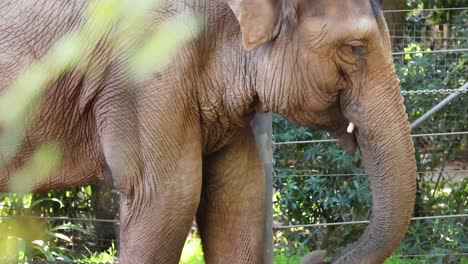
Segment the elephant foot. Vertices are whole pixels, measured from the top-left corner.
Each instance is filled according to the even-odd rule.
[[[319,251],[315,251],[307,255],[302,259],[301,264],[326,264],[329,263],[324,260],[326,252],[327,251],[321,250]]]

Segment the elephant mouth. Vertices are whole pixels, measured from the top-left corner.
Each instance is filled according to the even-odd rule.
[[[356,128],[352,122],[346,122],[346,120],[340,120],[339,125],[328,126],[321,124],[314,123],[310,123],[306,126],[312,130],[323,131],[327,131],[332,137],[337,139],[342,148],[344,149],[347,154],[352,155],[358,147],[358,145],[355,132]]]
[[[351,124],[347,126],[343,125],[337,128],[328,130],[330,134],[334,137],[338,139],[339,143],[343,149],[344,149],[347,154],[352,155],[359,146],[358,145],[355,132],[354,123],[351,128],[351,126],[352,122],[347,124]]]

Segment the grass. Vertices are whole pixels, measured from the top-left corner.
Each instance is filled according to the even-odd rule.
[[[203,253],[201,244],[201,240],[197,237],[193,237],[186,241],[181,260],[179,264],[205,264],[203,257]],[[390,257],[384,264],[430,264],[434,263],[434,260],[430,258],[406,259],[395,257]],[[299,264],[303,256],[288,256],[280,254],[275,254],[274,260],[274,264]],[[462,264],[468,264],[468,258],[463,258],[457,263]]]
[[[180,262],[180,264],[203,264],[205,263],[200,238],[194,236],[190,239],[187,239],[183,250],[182,255]]]
[[[79,259],[75,259],[74,262],[79,263],[112,263],[116,260],[117,250],[113,242],[111,246],[107,251],[98,253],[99,252],[92,252],[88,250],[90,254],[90,256],[81,258]]]

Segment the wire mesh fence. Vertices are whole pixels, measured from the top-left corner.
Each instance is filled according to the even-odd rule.
[[[302,248],[319,248],[334,252],[348,241],[356,240],[364,231],[370,215],[370,189],[366,183],[366,174],[358,168],[360,161],[352,158],[344,160],[337,140],[325,133],[313,132],[287,124],[277,119],[274,125],[275,166],[274,185],[275,189],[274,204],[274,231],[275,247],[278,252],[295,252],[303,256]],[[467,242],[463,237],[468,231],[468,207],[465,200],[468,175],[468,93],[465,89],[445,106],[412,130],[418,165],[418,188],[416,212],[402,247],[395,253],[395,257],[417,259],[425,263],[456,263],[468,254]],[[435,10],[431,9],[415,11],[402,10],[390,11],[405,13],[406,23],[388,25],[392,35],[394,59],[410,121],[414,121],[466,84],[468,51],[468,35],[466,25],[466,7],[447,10]],[[436,12],[450,12],[450,16],[458,16],[461,18],[450,23],[435,24],[430,18]],[[300,258],[288,257],[284,260],[275,258],[275,263],[298,263]],[[301,190],[311,195],[297,195]],[[317,188],[332,189],[315,191]],[[322,217],[328,214],[334,217]],[[289,195],[296,199],[288,199]]]
[[[368,209],[360,212],[353,212],[354,208],[349,209],[345,205],[341,214],[346,216],[339,219],[325,219],[312,216],[303,216],[296,212],[309,211],[317,202],[313,197],[301,197],[291,192],[290,185],[296,185],[298,190],[321,186],[331,186],[335,189],[325,195],[315,193],[322,199],[330,199],[319,203],[346,204],[342,197],[354,197],[339,187],[357,183],[356,192],[370,193],[368,186],[363,187],[366,176],[365,172],[342,169],[346,166],[341,164],[336,167],[326,165],[330,160],[319,161],[327,155],[339,148],[338,142],[327,135],[322,135],[321,140],[301,140],[275,143],[276,148],[275,186],[277,190],[275,205],[278,209],[275,213],[275,244],[278,250],[294,250],[301,247],[326,248],[330,244],[339,244],[338,237],[343,237],[347,240],[355,240],[364,230],[370,215]],[[445,196],[450,197],[453,187],[466,188],[466,180],[468,176],[468,152],[466,148],[468,141],[468,129],[466,120],[468,105],[465,97],[459,97],[446,109],[434,115],[422,125],[413,131],[413,137],[418,163],[418,182],[428,182],[433,191],[447,192]],[[451,211],[438,211],[441,215],[429,210],[420,210],[414,220],[425,221],[426,223],[412,223],[405,243],[421,245],[419,249],[411,248],[399,255],[403,258],[428,258],[441,263],[451,263],[466,255],[468,251],[466,244],[454,246],[435,256],[432,248],[423,245],[427,243],[432,245],[437,244],[443,248],[445,244],[434,240],[445,241],[448,246],[456,236],[456,241],[464,241],[461,237],[468,232],[467,208],[466,201],[459,201],[458,209]],[[434,105],[446,96],[428,95],[418,95],[414,97],[418,104],[423,103]],[[420,230],[421,226],[432,236],[418,237],[414,230]],[[281,201],[283,195],[300,197],[297,201]],[[416,236],[419,241],[411,241]],[[443,181],[444,187],[439,186]],[[286,158],[281,155],[287,153]],[[342,159],[338,154],[337,159]],[[313,201],[308,204],[308,199]],[[348,224],[348,228],[342,227]]]
[[[110,263],[106,261],[100,261],[97,256],[102,252],[110,254],[106,259],[111,259],[118,246],[118,238],[115,232],[110,238],[105,236],[100,236],[98,228],[107,228],[99,224],[114,225],[112,230],[116,229],[117,221],[112,221],[104,219],[82,219],[62,217],[15,216],[1,216],[0,224],[9,229],[2,228],[2,245],[9,245],[10,248],[3,247],[0,252],[0,263],[30,263],[99,263],[101,264]],[[12,247],[16,248],[18,253],[12,254]],[[118,260],[112,260],[112,263],[118,263]],[[11,257],[3,257],[5,254]]]
[[[296,185],[295,191],[305,192],[312,186],[322,183],[332,185],[329,206],[347,201],[340,200],[340,185],[347,189],[352,183],[354,191],[371,194],[364,182],[367,175],[359,167],[359,159],[349,159],[346,164],[339,160],[342,156],[338,142],[327,134],[303,130],[299,132],[294,129],[287,137],[275,138],[275,213],[274,217],[275,243],[277,250],[281,252],[291,248],[307,248],[311,245],[325,249],[330,245],[340,244],[341,240],[354,240],[363,232],[369,218],[370,199],[360,201],[364,209],[353,208],[343,212],[343,217],[327,219],[301,215],[304,207],[313,208],[317,200],[311,198],[306,202],[288,201],[284,204],[279,204],[279,196],[291,194],[280,192],[292,189],[281,187]],[[453,90],[465,84],[468,71],[466,64],[468,57],[468,32],[464,18],[451,23],[435,24],[429,19],[434,12],[450,12],[451,17],[467,13],[468,8],[454,8],[456,9],[397,10],[388,12],[411,13],[406,22],[389,24],[392,36],[395,61],[404,91],[437,90]],[[450,193],[451,182],[461,182],[468,177],[468,93],[465,92],[452,101],[449,105],[430,117],[427,121],[413,130],[413,138],[418,158],[418,182],[431,182],[431,188]],[[404,253],[397,253],[398,258],[429,258],[435,261],[457,259],[468,256],[467,244],[451,247],[436,254],[424,245],[424,240],[442,240],[442,244],[453,244],[451,237],[467,234],[467,203],[462,201],[458,211],[449,211],[439,210],[440,215],[429,211],[419,211],[425,215],[416,215],[407,236],[408,243],[423,244],[420,248],[415,247]],[[65,233],[71,240],[62,244],[75,252],[86,252],[85,248],[98,250],[112,243],[118,243],[118,237],[110,238],[96,237],[97,230],[112,227],[118,231],[118,219],[94,219],[74,217],[0,216],[0,222],[10,219],[22,219],[44,221],[52,226],[63,225],[72,223],[90,231],[91,235],[72,230]],[[411,123],[423,113],[447,97],[448,91],[443,93],[403,93]],[[427,222],[426,228],[433,228],[428,237],[419,237],[414,232],[422,222]],[[298,263],[289,256],[287,260],[276,259],[274,263]],[[288,130],[282,131],[276,126],[275,134],[287,134]],[[334,153],[330,159],[324,159],[323,153]],[[354,164],[357,169],[349,170],[342,169]],[[351,229],[344,229],[343,226],[357,226]],[[62,263],[42,261],[33,263]],[[353,199],[362,199],[356,193]],[[419,202],[424,202],[425,197],[420,197]],[[436,184],[443,184],[443,188],[438,188]],[[307,218],[309,222],[300,222]],[[283,128],[292,129],[288,125]]]
[[[468,8],[434,9],[404,10],[394,10],[385,12],[386,15],[396,16],[396,20],[400,21],[388,23],[388,25],[391,35],[394,51],[402,51],[416,43],[424,46],[433,50],[440,50],[468,48],[466,21],[466,16]],[[435,17],[457,17],[450,22],[435,22]],[[440,19],[439,20],[445,21],[448,19]]]
[[[430,223],[426,226],[433,228],[433,232],[424,234],[424,237],[413,234],[410,242],[416,246],[405,252],[399,251],[395,252],[391,259],[395,260],[388,263],[407,263],[463,263],[460,259],[466,258],[468,254],[466,245],[461,245],[458,252],[454,252],[450,250],[440,249],[436,251],[430,246],[435,241],[441,240],[440,232],[447,232],[438,228],[442,226],[449,225],[454,229],[459,229],[461,228],[460,219],[451,218],[444,220],[424,220]],[[327,235],[331,233],[340,234],[347,231],[341,226],[334,226],[333,228],[321,226],[315,226],[311,227],[302,227],[296,228],[289,232],[295,233],[297,237],[303,236],[304,232],[308,236],[313,236],[314,231],[317,235],[313,237],[321,244],[335,243],[337,239],[332,239]],[[289,263],[293,264],[300,263],[302,256],[293,256],[281,255],[275,259],[275,263]],[[417,230],[417,226],[422,221],[414,221],[410,226],[410,232]],[[359,232],[364,232],[366,223],[358,223],[359,228]],[[280,244],[279,249],[295,246],[290,244]],[[281,240],[283,234],[281,231],[276,233],[276,239]],[[446,240],[446,243],[451,243],[451,240]],[[463,234],[462,231],[459,231],[460,236]],[[444,221],[444,225],[439,224]]]

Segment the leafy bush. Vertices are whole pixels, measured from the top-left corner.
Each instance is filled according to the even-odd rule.
[[[359,161],[359,155],[349,156],[335,144],[324,143],[309,145],[283,145],[276,147],[274,155],[275,169],[274,187],[276,191],[275,196],[274,216],[275,222],[285,225],[293,225],[309,223],[340,222],[367,219],[370,206],[370,190],[366,178],[361,176],[356,177],[348,176],[333,177],[312,175],[333,175],[363,174],[363,170],[353,165]],[[324,228],[300,229],[295,232],[288,232],[284,230],[276,232],[277,251],[286,253],[291,251],[302,256],[308,248],[328,248],[328,244],[343,245],[345,241],[352,240],[360,236],[362,228],[352,229],[343,229],[339,226]],[[329,138],[324,133],[311,131],[301,127],[296,127],[278,116],[274,116],[273,125],[274,131],[274,141],[278,142],[294,140],[303,140],[308,138],[321,139]]]
[[[318,143],[309,145],[285,145],[277,146],[274,153],[275,169],[274,219],[276,224],[287,225],[364,220],[370,218],[371,196],[367,180],[359,166],[359,155],[347,156],[337,144]],[[451,180],[445,171],[447,162],[459,159],[468,148],[467,135],[431,138],[415,138],[416,156],[418,163],[418,189],[415,216],[467,213],[467,179]],[[15,258],[70,259],[85,261],[110,260],[117,254],[114,247],[103,253],[96,253],[92,245],[94,239],[88,232],[95,232],[95,226],[87,222],[78,222],[73,226],[68,222],[58,221],[45,223],[36,221],[12,222],[2,220],[0,230],[1,234],[9,234],[4,230],[24,230],[22,234],[15,233],[17,243],[6,243],[11,249],[5,248],[1,253],[15,252]],[[421,53],[394,57],[403,90],[457,88],[464,84],[468,75],[467,53],[425,54]],[[86,186],[63,191],[54,191],[42,194],[26,195],[13,194],[0,196],[0,215],[33,215],[96,218],[95,208],[96,196],[92,187]],[[335,253],[362,234],[366,225],[345,225],[314,228],[279,229],[275,233],[276,263],[297,263],[306,252],[320,248]],[[414,221],[396,255],[443,254],[468,251],[466,247],[467,220],[462,218]],[[408,51],[428,51],[431,47],[421,42],[423,29],[429,19],[432,24],[449,23],[453,47],[467,48],[467,30],[468,18],[467,11],[446,13],[438,12],[412,12],[407,16],[408,40],[402,48]],[[468,125],[464,119],[468,114],[468,94],[463,94],[413,132],[420,133],[467,131]],[[296,126],[277,116],[273,116],[274,142],[330,138],[327,134]],[[415,120],[447,96],[445,95],[406,95],[405,100],[410,120]],[[438,256],[431,258],[403,259],[393,258],[386,263],[454,263],[465,261],[458,256]],[[200,241],[196,238],[187,243],[181,263],[203,263]],[[449,1],[427,1],[415,0],[408,3],[412,7],[447,6]],[[338,174],[338,177],[318,177],[309,175],[327,175]],[[443,171],[438,173],[431,173],[435,170]]]
[[[114,263],[116,259],[117,255],[117,250],[113,242],[111,246],[109,249],[104,252],[99,253],[97,252],[92,252],[88,250],[89,256],[90,257],[86,257],[72,260],[76,263]]]
[[[41,58],[33,62],[21,72],[0,98],[0,124],[2,131],[0,136],[1,156],[6,161],[12,158],[21,144],[28,128],[24,126],[38,116],[34,110],[40,110],[41,94],[46,88],[63,74],[80,66],[90,69],[107,62],[93,56],[87,56],[89,51],[94,49],[106,35],[106,44],[119,51],[124,47],[128,64],[124,65],[135,81],[145,80],[152,72],[166,63],[182,44],[197,33],[199,24],[197,19],[188,13],[181,14],[167,19],[151,30],[141,30],[159,2],[158,0],[124,1],[100,0],[85,2],[90,5],[83,9],[83,19],[76,31],[64,33]],[[78,225],[37,221],[32,218],[14,218],[10,216],[25,215],[79,217],[95,216],[93,209],[94,204],[91,186],[85,186],[74,190],[60,191],[52,191],[44,194],[26,195],[0,195],[0,229],[6,234],[0,238],[0,257],[27,259],[42,258],[49,260],[69,260],[76,258],[76,253],[83,249],[95,226],[82,223]],[[42,142],[30,159],[25,162],[21,169],[11,172],[11,182],[8,187],[9,191],[27,193],[31,191],[32,176],[37,183],[41,179],[45,180],[59,162],[61,146],[53,142]],[[77,237],[82,238],[80,249],[74,248]],[[4,161],[0,161],[0,166],[4,166]]]
[[[334,143],[314,143],[316,144],[278,145],[274,151],[275,173],[274,186],[276,191],[274,199],[274,219],[276,224],[287,225],[364,220],[369,218],[371,203],[370,189],[366,178],[361,176],[362,170],[355,165],[359,160],[359,155],[348,156]],[[414,138],[418,165],[418,189],[415,216],[424,216],[468,213],[466,197],[467,185],[466,172],[456,176],[448,167],[455,161],[467,162],[466,157],[468,142],[466,135],[453,135],[449,136],[427,137]],[[454,89],[461,87],[466,81],[468,74],[467,60],[468,53],[417,53],[395,57],[397,72],[401,80],[402,91],[415,90]],[[437,254],[447,254],[467,251],[464,235],[468,231],[466,218],[455,218],[454,219],[420,220],[412,222],[406,238],[401,245],[397,254],[404,255]],[[287,255],[302,255],[309,250],[324,249],[334,254],[362,234],[367,225],[343,225],[314,228],[277,229],[275,235],[276,252]],[[463,93],[420,126],[412,133],[428,133],[468,131],[468,125],[465,119],[468,114],[468,93]],[[295,126],[278,116],[274,116],[274,142],[295,141],[330,138],[327,134]],[[410,120],[416,120],[447,96],[446,94],[405,95],[405,102]],[[460,30],[458,22],[466,23],[466,13],[462,12],[459,16],[452,18],[455,34],[461,39],[458,45],[465,45],[467,37],[466,30]],[[426,263],[458,263],[462,256],[446,256],[433,257]],[[430,48],[416,43],[411,43],[405,47],[405,51],[426,51]]]

